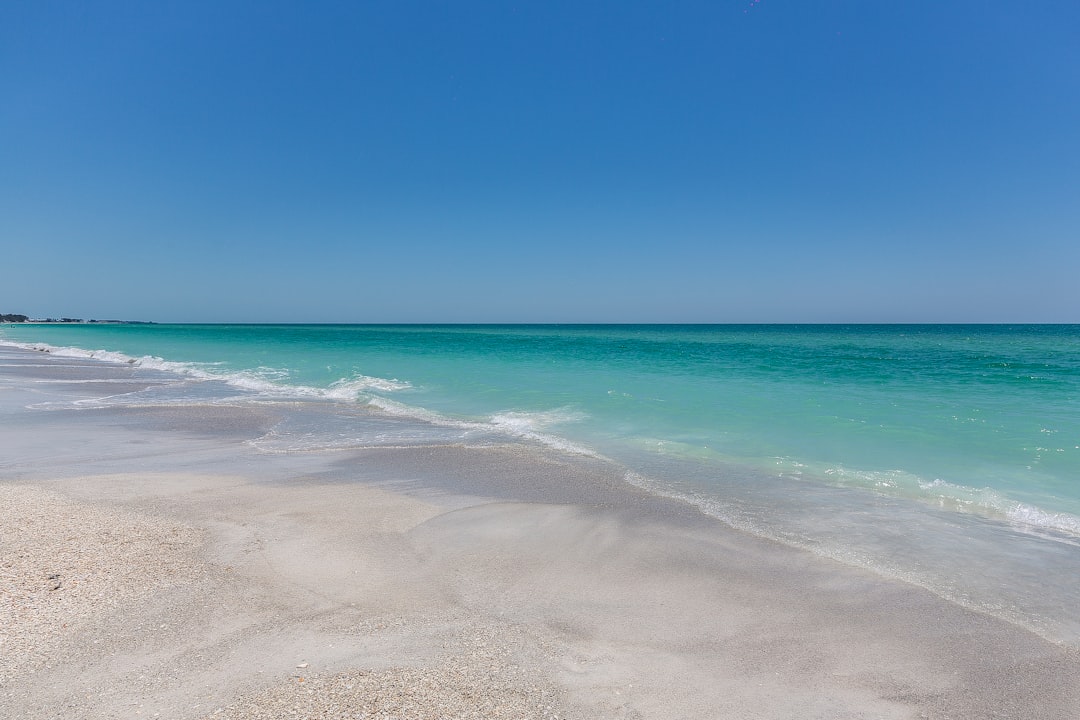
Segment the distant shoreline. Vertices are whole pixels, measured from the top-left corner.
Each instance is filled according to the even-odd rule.
[[[140,325],[157,324],[151,321],[121,320],[102,320],[92,319],[86,320],[79,318],[31,318],[25,315],[13,314],[4,314],[0,316],[0,322],[8,324],[136,324]]]

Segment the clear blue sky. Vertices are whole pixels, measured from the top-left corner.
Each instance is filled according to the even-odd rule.
[[[0,4],[0,312],[169,321],[483,322],[1080,321],[1080,2],[789,0],[434,2],[41,2]]]

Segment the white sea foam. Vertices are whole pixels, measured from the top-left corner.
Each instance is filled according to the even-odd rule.
[[[863,470],[840,467],[830,467],[822,470],[812,468],[808,474],[826,479],[842,487],[864,488],[890,496],[916,500],[946,510],[973,514],[1008,522],[1019,530],[1050,530],[1080,539],[1080,517],[1065,512],[1052,512],[1009,497],[1002,492],[989,487],[975,487],[939,479],[928,480],[913,473],[901,470]],[[778,464],[788,467],[798,465],[798,469],[782,472],[782,476],[796,478],[803,476],[805,465],[788,460],[778,460]]]
[[[509,411],[491,415],[490,422],[494,425],[513,433],[535,433],[555,425],[581,422],[587,418],[586,414],[572,407],[564,407],[543,411],[524,412],[518,411]]]
[[[66,346],[62,347],[54,346],[44,343],[21,343],[0,339],[0,345],[47,353],[56,357],[61,357],[98,360],[104,362],[138,367],[175,373],[203,379],[222,379],[207,371],[204,364],[169,361],[153,356],[134,357],[118,352],[100,349],[94,350]]]
[[[717,497],[694,491],[676,491],[664,483],[656,481],[632,470],[625,470],[624,480],[629,484],[642,489],[653,495],[687,502],[695,506],[705,514],[720,520],[733,527],[760,536],[767,535],[759,524],[748,514],[739,510],[734,504],[724,502]]]
[[[595,451],[556,435],[542,431],[552,426],[563,424],[581,422],[588,417],[582,412],[569,406],[545,411],[528,412],[510,411],[492,415],[489,421],[494,427],[510,435],[540,442],[551,447],[567,452],[595,457],[600,457]]]
[[[479,424],[471,422],[456,420],[431,410],[398,402],[385,397],[375,396],[367,399],[367,404],[382,411],[387,414],[393,416],[413,419],[437,425],[448,425],[456,427],[471,428]]]
[[[1005,513],[1009,520],[1020,525],[1037,528],[1048,528],[1066,533],[1080,538],[1080,517],[1064,513],[1049,512],[1033,506],[1022,503],[1016,503]]]
[[[429,423],[485,433],[495,433],[537,442],[565,452],[593,457],[601,457],[594,450],[543,430],[553,425],[583,421],[587,417],[584,413],[568,407],[532,412],[508,411],[492,415],[486,422],[451,418],[430,410],[400,403],[383,397],[373,397],[367,402],[391,415],[407,417]]]
[[[923,482],[919,485],[931,496],[958,503],[968,509],[995,517],[1004,518],[1019,529],[1048,529],[1080,538],[1080,517],[1062,512],[1050,512],[1033,505],[1012,499],[997,491],[990,488],[974,488],[938,480],[929,482]]]
[[[636,445],[652,453],[727,467],[745,467],[774,472],[780,477],[796,481],[825,482],[839,487],[861,489],[888,496],[911,500],[945,510],[976,515],[1009,523],[1014,529],[1029,532],[1048,531],[1080,540],[1080,517],[1064,512],[1054,512],[1017,500],[989,487],[974,487],[938,479],[929,480],[914,473],[898,469],[884,470],[870,470],[810,463],[786,457],[773,457],[770,465],[751,458],[729,456],[702,446],[654,438],[638,438]],[[709,513],[743,529],[742,520],[729,515],[730,509],[719,510],[707,496],[693,497],[679,495],[703,507],[710,507]]]
[[[387,379],[362,375],[357,375],[353,377],[336,381],[323,393],[328,397],[333,399],[354,400],[371,391],[392,392],[413,388],[409,382],[392,379]]]
[[[0,340],[0,344],[47,353],[54,356],[94,360],[171,373],[201,381],[220,381],[238,389],[273,399],[300,398],[356,401],[371,391],[390,392],[412,388],[408,382],[360,375],[340,379],[327,388],[287,383],[288,372],[279,368],[259,367],[253,370],[229,372],[220,370],[217,363],[196,363],[171,361],[155,356],[136,357],[109,350],[90,350],[74,347],[58,347],[43,343],[20,343]]]

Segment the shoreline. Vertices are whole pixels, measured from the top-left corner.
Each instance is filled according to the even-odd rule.
[[[34,411],[24,408],[42,395],[25,378],[63,365],[66,378],[139,382],[132,368],[103,368],[102,364],[3,348],[4,357],[21,369],[0,368],[0,489],[47,513],[53,524],[38,540],[12,526],[27,514],[4,512],[0,535],[7,558],[13,543],[29,569],[8,569],[50,610],[72,602],[88,621],[34,641],[49,662],[24,668],[0,683],[0,710],[19,718],[70,717],[278,717],[299,706],[311,717],[337,717],[338,710],[397,713],[400,717],[877,717],[900,718],[1063,717],[1080,705],[1080,655],[1075,648],[1055,645],[1015,625],[953,605],[926,590],[737,531],[679,501],[648,494],[600,463],[526,445],[436,446],[268,455],[245,443],[276,422],[274,407],[210,406]],[[48,589],[44,564],[59,557],[41,538],[63,538],[59,547],[75,551],[62,577],[82,572],[99,593]],[[100,537],[106,529],[122,548],[136,540],[190,560],[154,569],[152,552],[109,555]],[[49,393],[74,391],[55,382]]]

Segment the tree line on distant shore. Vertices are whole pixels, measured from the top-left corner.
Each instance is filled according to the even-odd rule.
[[[118,324],[154,324],[149,322],[139,321],[107,320],[85,320],[78,318],[62,318],[32,319],[25,315],[19,314],[0,314],[0,322],[13,323],[31,322],[52,323],[85,323]]]
[[[25,315],[19,314],[0,314],[0,322],[34,322],[57,323],[82,323],[87,321],[77,318],[62,318],[32,319]],[[98,322],[95,320],[91,320],[87,322]]]

